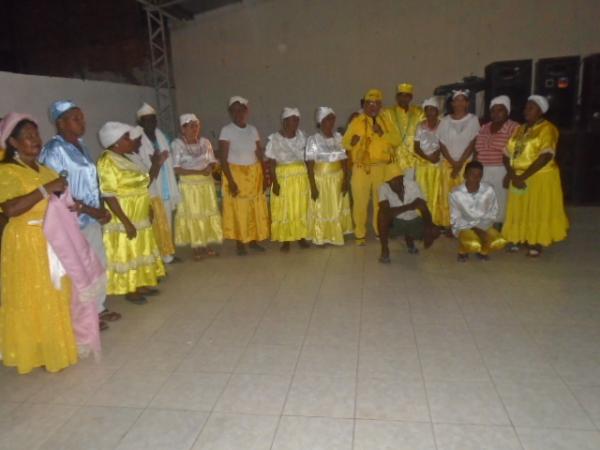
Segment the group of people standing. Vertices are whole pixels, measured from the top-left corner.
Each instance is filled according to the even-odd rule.
[[[166,272],[165,264],[178,263],[175,246],[191,246],[194,261],[216,256],[223,239],[235,240],[237,255],[266,251],[260,242],[269,239],[280,243],[282,252],[289,252],[294,241],[303,247],[344,244],[345,235],[353,233],[357,245],[366,245],[370,203],[373,228],[381,243],[380,262],[390,263],[389,237],[402,234],[409,253],[419,253],[415,243],[422,239],[427,249],[442,232],[458,237],[458,261],[466,261],[470,252],[486,260],[490,251],[507,246],[513,252],[525,245],[529,256],[540,256],[542,247],[565,238],[568,224],[564,210],[558,168],[554,160],[559,131],[543,117],[549,106],[544,97],[531,96],[525,110],[526,123],[521,126],[509,119],[510,99],[503,95],[491,101],[491,122],[480,127],[478,119],[470,113],[468,92],[456,91],[452,97],[452,113],[442,118],[437,98],[431,97],[420,107],[412,105],[413,85],[398,84],[395,107],[383,108],[382,92],[372,88],[363,97],[363,108],[353,116],[342,136],[336,129],[336,115],[332,107],[318,107],[315,118],[318,131],[309,137],[300,128],[301,114],[297,108],[287,107],[282,110],[280,129],[270,135],[264,147],[257,129],[248,123],[249,105],[245,97],[230,97],[227,108],[232,121],[221,129],[216,153],[202,133],[202,123],[193,113],[181,114],[179,136],[171,141],[157,126],[157,112],[146,103],[137,112],[137,126],[108,121],[97,133],[104,150],[95,164],[82,138],[86,129],[84,112],[69,99],[52,103],[49,113],[58,133],[43,146],[34,117],[11,112],[0,122],[0,146],[5,149],[0,162],[0,211],[9,220],[3,233],[1,259],[0,356],[5,364],[24,374],[41,365],[53,373],[75,363],[81,354],[99,351],[99,332],[122,315],[105,307],[106,295],[121,295],[133,304],[143,304],[159,293],[156,287]],[[222,180],[222,212],[214,183]]]

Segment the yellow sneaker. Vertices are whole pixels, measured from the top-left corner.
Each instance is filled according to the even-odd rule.
[[[365,246],[366,244],[366,240],[367,239],[363,238],[358,239],[358,237],[355,241],[356,245],[359,246]]]

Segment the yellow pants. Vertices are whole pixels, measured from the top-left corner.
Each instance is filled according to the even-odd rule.
[[[373,229],[377,232],[377,216],[379,207],[378,204],[379,201],[378,196],[379,187],[387,180],[392,171],[392,164],[387,163],[371,165],[367,167],[360,167],[354,166],[352,176],[351,185],[353,200],[353,205],[352,212],[355,225],[355,237],[358,239],[365,239],[367,231],[366,229],[367,223],[369,202],[372,196],[373,208],[373,215],[372,219]]]
[[[472,230],[461,230],[458,236],[459,246],[459,254],[478,253],[485,255],[489,254],[490,252],[502,249],[505,245],[506,241],[494,227],[485,230],[489,238],[488,242],[482,242],[478,235]]]

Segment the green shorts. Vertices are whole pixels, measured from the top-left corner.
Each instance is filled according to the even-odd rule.
[[[394,218],[390,233],[392,237],[401,236],[407,236],[412,238],[416,240],[422,240],[424,233],[424,225],[423,220],[420,216],[416,218],[411,220],[405,220]]]

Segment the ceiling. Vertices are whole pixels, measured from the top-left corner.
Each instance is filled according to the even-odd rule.
[[[201,14],[228,5],[242,2],[242,0],[137,0],[145,6],[147,6],[151,4],[160,7],[162,7],[167,14],[181,20],[192,20],[195,15]]]

